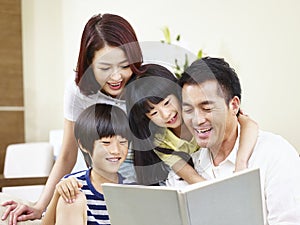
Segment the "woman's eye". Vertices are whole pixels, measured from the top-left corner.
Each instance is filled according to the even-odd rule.
[[[164,105],[168,105],[170,101],[171,100],[167,100],[164,104]]]
[[[103,71],[107,71],[111,68],[107,67],[104,67],[106,68],[98,68]]]

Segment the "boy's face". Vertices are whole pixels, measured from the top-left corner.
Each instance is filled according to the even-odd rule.
[[[114,135],[116,136],[108,137],[104,137],[94,142],[94,148],[92,157],[93,163],[93,170],[99,174],[105,176],[105,174],[117,173],[121,164],[123,163],[127,155],[128,151],[128,140],[118,135]]]

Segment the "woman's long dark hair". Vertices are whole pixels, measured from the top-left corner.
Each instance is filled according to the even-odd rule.
[[[130,67],[134,74],[141,74],[140,67],[143,61],[141,49],[134,30],[127,20],[117,15],[109,14],[101,14],[91,17],[85,26],[82,35],[76,71],[76,77],[75,81],[83,94],[88,95],[93,94],[100,90],[100,86],[94,76],[91,65],[95,52],[101,49],[107,45],[111,47],[120,47],[124,52],[128,60]]]
[[[126,105],[129,121],[129,125],[134,137],[133,139],[134,161],[138,182],[145,185],[155,184],[166,179],[170,169],[157,155],[154,151],[154,149],[165,154],[174,154],[179,156],[186,161],[191,163],[190,156],[186,153],[163,148],[155,145],[154,139],[156,134],[165,130],[165,128],[160,127],[153,123],[146,115],[151,109],[150,103],[157,104],[163,100],[168,96],[172,94],[181,102],[180,95],[181,88],[177,83],[177,79],[169,70],[162,66],[154,64],[143,65],[142,68],[145,72],[127,85],[126,90]]]

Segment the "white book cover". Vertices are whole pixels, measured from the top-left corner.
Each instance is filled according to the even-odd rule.
[[[263,225],[262,196],[259,169],[249,169],[241,172],[235,173],[230,176],[225,178],[206,181],[195,184],[182,188],[175,188],[160,186],[127,185],[117,184],[102,184],[108,211],[112,225],[211,225]]]

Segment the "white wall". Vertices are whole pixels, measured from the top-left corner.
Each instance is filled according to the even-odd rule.
[[[65,80],[72,77],[76,63],[81,33],[86,22],[94,14],[107,12],[119,14],[129,20],[135,29],[140,41],[157,41],[163,39],[161,28],[165,25],[169,26],[174,36],[179,33],[189,49],[196,54],[201,47],[206,55],[224,57],[236,70],[241,80],[243,91],[242,101],[244,110],[259,123],[260,127],[280,134],[286,138],[300,151],[300,140],[297,130],[300,126],[300,122],[297,118],[300,113],[300,101],[296,98],[300,96],[299,83],[300,69],[298,65],[300,46],[300,13],[300,2],[296,0],[254,0],[250,1],[230,0],[215,0],[211,1],[197,0],[177,0],[167,1],[155,0],[142,2],[135,0],[84,0],[22,0],[24,47],[23,45],[24,63],[26,124],[26,141],[47,140],[49,129],[62,128],[63,120],[63,88]]]

